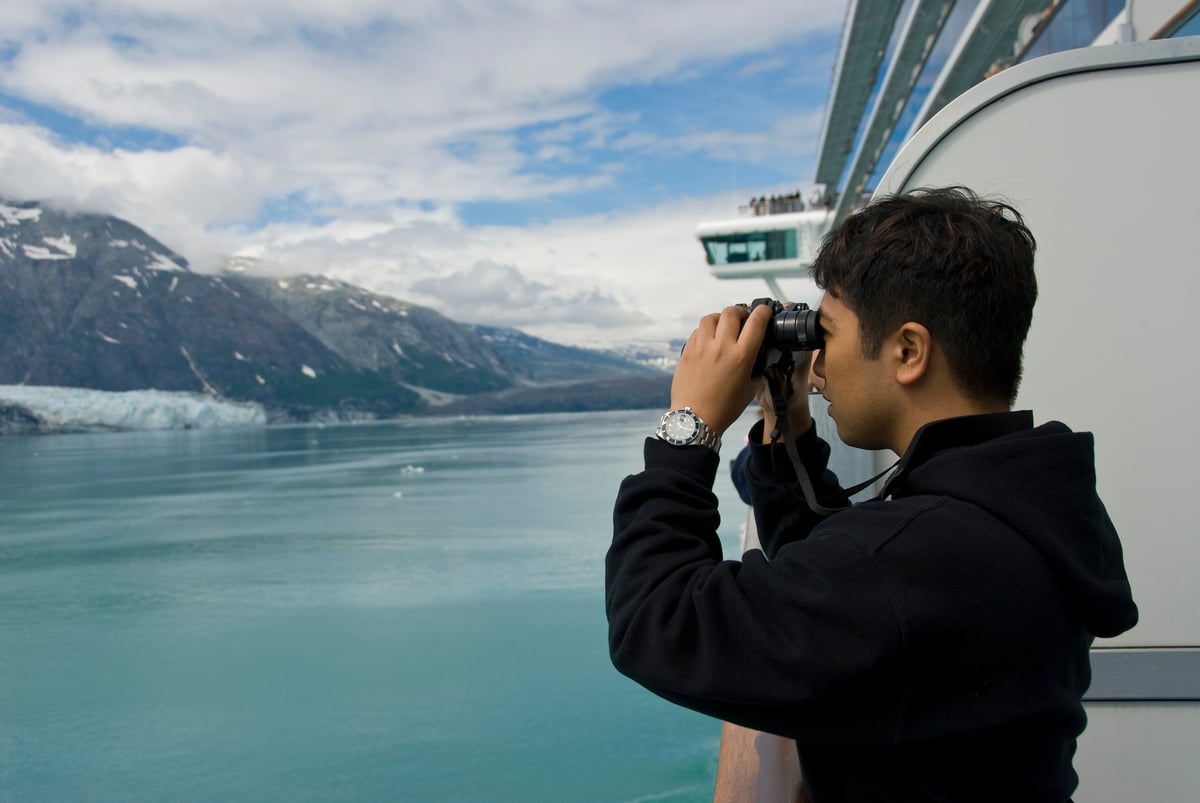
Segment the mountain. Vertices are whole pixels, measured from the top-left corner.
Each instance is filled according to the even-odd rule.
[[[241,276],[239,281],[271,305],[274,309],[318,338],[328,348],[361,370],[371,371],[391,383],[451,394],[469,394],[513,387],[519,380],[487,341],[462,324],[457,323],[432,310],[373,293],[352,285],[319,276],[304,275],[281,278]]]
[[[635,361],[550,343],[510,330],[480,329],[452,321],[432,310],[314,275],[271,280],[233,273],[217,276],[194,273],[185,259],[132,224],[111,216],[67,212],[36,203],[0,199],[0,385],[68,386],[113,391],[148,389],[197,392],[216,398],[260,403],[275,421],[334,416],[357,418],[435,412],[454,400],[567,382],[554,396],[569,409],[574,385],[583,381],[629,375],[661,380]]]
[[[430,309],[411,304],[322,276],[301,275],[279,279],[243,276],[240,281],[358,368],[375,372],[390,381],[417,389],[430,399],[440,398],[439,394],[470,395],[526,386],[599,379],[630,374],[662,374],[635,361],[601,352],[547,342],[516,330],[458,323]]]
[[[538,383],[572,382],[584,379],[602,379],[633,373],[643,375],[661,375],[662,371],[636,359],[606,351],[586,349],[554,343],[530,336],[516,329],[474,325],[472,329],[486,340],[501,356],[503,360],[528,381]]]
[[[191,272],[185,259],[129,223],[108,216],[68,213],[33,204],[0,201],[0,384],[55,385],[118,391],[149,388],[206,393],[216,397],[259,402],[279,416],[306,417],[315,411],[331,408],[355,414],[390,415],[417,408],[420,395],[356,367],[236,280]]]

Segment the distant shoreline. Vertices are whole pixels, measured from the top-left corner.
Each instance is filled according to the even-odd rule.
[[[350,424],[446,417],[592,412],[663,408],[669,403],[670,374],[640,375],[522,387],[461,397],[401,414],[387,417],[349,407],[267,407],[257,403],[215,398],[195,393],[150,390],[112,391],[78,388],[0,386],[0,436],[35,435],[322,424]]]

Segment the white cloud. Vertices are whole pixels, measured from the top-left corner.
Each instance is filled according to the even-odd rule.
[[[618,150],[634,150],[665,155],[694,154],[733,162],[754,163],[777,160],[785,152],[789,159],[798,163],[806,156],[811,157],[814,153],[821,122],[821,111],[815,110],[809,114],[782,116],[767,129],[759,131],[744,131],[727,128],[716,128],[675,136],[661,136],[649,131],[638,131],[622,136],[613,143]]]
[[[624,329],[649,323],[649,317],[637,309],[632,308],[615,295],[596,286],[584,291],[530,279],[515,266],[483,260],[464,270],[420,279],[410,285],[412,292],[439,300],[441,306],[454,317],[471,322],[525,328],[534,325],[541,327],[579,324],[604,330]]]
[[[261,188],[263,171],[245,160],[186,145],[171,151],[104,151],[91,146],[60,142],[43,130],[26,125],[0,124],[0,193],[12,197],[50,200],[70,207],[115,214],[137,223],[170,247],[202,263],[212,260],[229,246],[207,230],[209,225],[255,214],[255,185]]]
[[[220,152],[235,150],[253,157],[286,158],[294,170],[322,178],[331,188],[358,189],[362,179],[343,179],[346,166],[369,162],[397,192],[424,198],[463,197],[462,183],[482,164],[497,166],[476,185],[496,186],[486,180],[513,176],[527,159],[496,133],[540,122],[555,122],[596,114],[595,91],[615,84],[659,80],[698,60],[712,61],[786,41],[839,20],[842,2],[790,4],[753,0],[738,4],[738,36],[728,36],[729,4],[713,0],[690,4],[685,12],[675,3],[625,0],[602,5],[544,1],[496,4],[488,0],[450,4],[337,3],[223,2],[101,2],[77,4],[74,23],[61,22],[67,3],[46,14],[0,75],[3,90],[78,114],[96,123],[168,131]],[[452,159],[445,146],[465,141],[485,149],[487,160]],[[433,157],[452,166],[441,171],[420,170]],[[423,178],[404,183],[399,174],[414,167]]]
[[[768,294],[761,280],[719,281],[711,277],[694,232],[698,222],[734,215],[738,200],[725,196],[678,200],[663,206],[631,212],[561,220],[532,226],[468,228],[448,217],[436,222],[397,215],[391,223],[380,220],[336,223],[318,230],[276,227],[250,251],[276,261],[265,269],[286,273],[321,271],[334,278],[434,308],[457,320],[515,327],[552,340],[575,343],[663,340],[687,336],[702,314]],[[814,300],[806,281],[783,281],[793,300]]]
[[[50,198],[126,217],[204,269],[221,253],[238,249],[289,270],[315,271],[436,305],[450,315],[473,283],[506,300],[496,319],[577,339],[688,332],[701,312],[761,291],[711,280],[691,233],[699,220],[731,214],[736,201],[701,199],[526,226],[471,228],[460,222],[463,203],[540,201],[553,213],[556,198],[606,188],[619,206],[628,157],[690,156],[760,163],[812,150],[820,112],[792,107],[761,131],[697,118],[670,132],[644,126],[637,109],[605,105],[606,90],[682,80],[735,57],[750,57],[741,74],[756,76],[779,65],[773,47],[800,47],[819,31],[828,39],[842,22],[845,0],[744,0],[734,7],[725,0],[614,0],[602,4],[551,0],[404,0],[57,0],[9,5],[0,37],[0,92],[34,106],[0,107],[0,192],[20,198]],[[265,210],[292,201],[299,211],[263,226]],[[64,129],[44,120],[38,106],[76,119]],[[815,69],[827,81],[829,53],[822,39]]]

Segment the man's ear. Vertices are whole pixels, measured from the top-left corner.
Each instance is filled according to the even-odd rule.
[[[926,375],[930,369],[932,354],[932,340],[929,330],[922,324],[910,321],[903,324],[896,332],[892,341],[894,355],[896,359],[896,379],[902,385],[912,385]]]

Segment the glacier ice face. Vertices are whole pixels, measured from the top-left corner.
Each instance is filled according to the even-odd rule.
[[[51,426],[66,429],[104,429],[137,430],[200,428],[236,426],[262,426],[267,424],[267,414],[260,405],[216,399],[202,394],[151,390],[115,392],[66,387],[22,386],[0,386],[0,402],[21,405]]]

